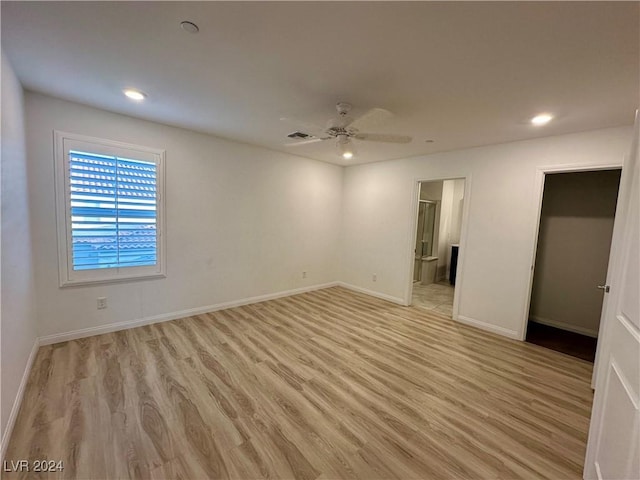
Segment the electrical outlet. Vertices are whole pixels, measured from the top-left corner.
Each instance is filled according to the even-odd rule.
[[[372,277],[372,281],[375,282],[377,281],[377,274],[375,273],[373,273]]]
[[[98,297],[97,300],[97,309],[106,309],[107,307],[107,298],[105,297]]]
[[[308,272],[304,271],[302,273],[302,278],[305,279],[307,278],[307,273]]]

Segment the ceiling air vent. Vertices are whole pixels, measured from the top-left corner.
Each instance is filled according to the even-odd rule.
[[[307,134],[302,132],[296,131],[287,135],[287,137],[294,139],[307,139],[312,138],[312,135]]]

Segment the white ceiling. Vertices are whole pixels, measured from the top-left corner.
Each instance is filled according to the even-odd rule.
[[[362,163],[632,123],[639,100],[640,15],[638,2],[312,2],[2,2],[2,45],[26,88],[117,112],[205,132],[235,140],[339,164]],[[293,117],[324,126],[338,101],[353,103],[355,115],[377,106],[396,113],[378,132],[408,134],[414,141],[405,145],[357,142],[358,156],[347,162],[338,157],[332,141],[292,148],[284,146],[293,127],[279,118]],[[527,119],[544,110],[556,114],[556,119],[545,127],[532,127]],[[120,90],[131,85],[149,94],[140,105],[124,97]],[[201,29],[196,36],[182,31],[178,25],[185,19],[196,23]]]

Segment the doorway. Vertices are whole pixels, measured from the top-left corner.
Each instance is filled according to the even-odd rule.
[[[559,173],[549,173],[545,175],[532,288],[526,337],[526,341],[592,362],[594,361],[604,292],[598,286],[604,286],[607,272],[621,169]]]
[[[415,235],[413,275],[411,305],[440,314],[452,317],[454,300],[459,247],[462,225],[465,185],[465,178],[457,179],[420,182]]]

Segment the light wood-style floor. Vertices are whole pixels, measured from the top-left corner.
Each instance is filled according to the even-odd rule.
[[[454,294],[454,287],[450,285],[448,281],[441,282],[423,285],[419,282],[414,283],[412,289],[412,306],[435,311],[434,313],[442,314],[450,318],[452,317]]]
[[[64,471],[41,477],[106,479],[143,478],[219,478],[376,479],[547,478],[556,479],[581,478],[592,395],[589,385],[592,364],[524,342],[513,341],[458,324],[436,313],[412,307],[402,307],[336,287],[310,293],[40,348],[5,460],[45,458],[64,461]],[[6,474],[6,478],[35,478],[32,474]]]

